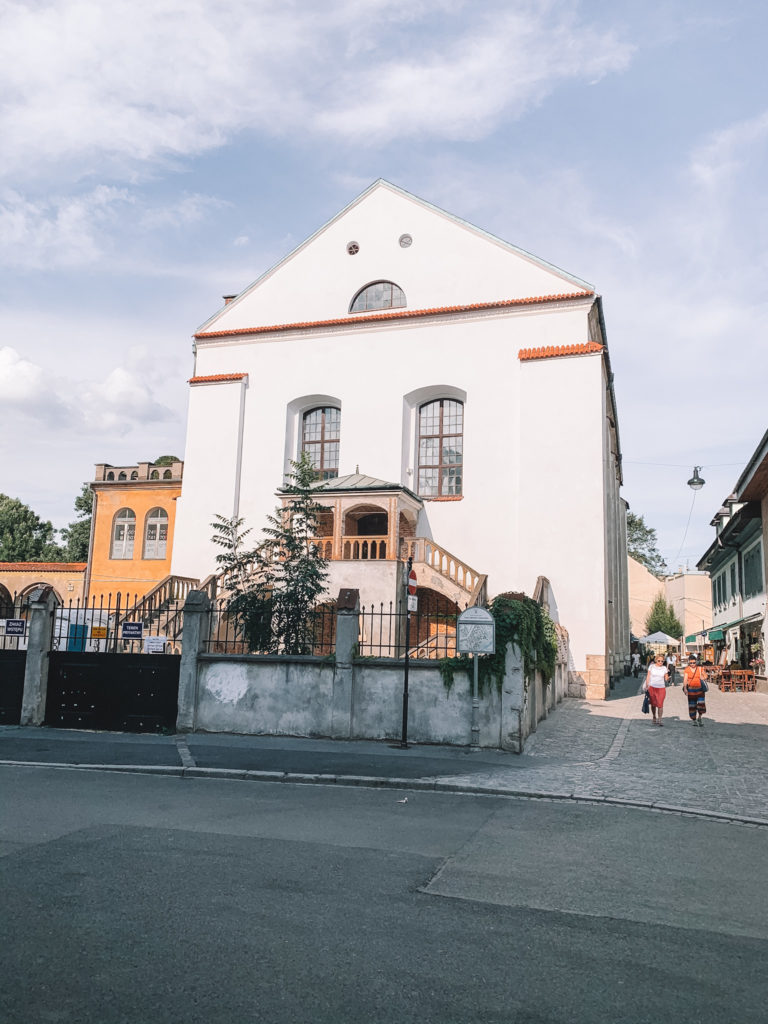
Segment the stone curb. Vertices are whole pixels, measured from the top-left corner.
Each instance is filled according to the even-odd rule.
[[[639,800],[594,796],[553,790],[549,791],[518,790],[497,786],[477,786],[431,778],[414,779],[391,777],[374,777],[347,775],[315,774],[218,768],[186,768],[170,766],[136,765],[81,764],[0,760],[0,767],[32,767],[134,774],[150,774],[168,777],[285,783],[305,785],[333,785],[369,788],[390,788],[483,796],[607,805],[703,818],[724,823],[733,823],[768,828],[768,818],[753,817],[686,806]]]

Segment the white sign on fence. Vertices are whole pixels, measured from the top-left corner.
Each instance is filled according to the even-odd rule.
[[[145,653],[156,653],[160,654],[165,653],[165,649],[167,641],[167,637],[163,636],[148,636],[144,638],[143,647]]]
[[[495,654],[495,622],[491,614],[485,609],[478,607],[472,607],[467,609],[458,616],[457,625],[457,653]]]

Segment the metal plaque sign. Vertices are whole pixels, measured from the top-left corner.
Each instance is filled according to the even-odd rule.
[[[121,634],[123,640],[138,640],[142,639],[143,631],[143,622],[123,622]]]
[[[485,609],[478,607],[473,607],[467,609],[458,616],[457,625],[457,653],[491,654],[495,653],[495,622],[491,614]]]
[[[102,626],[94,625],[91,629],[91,637],[94,639],[107,639],[107,626]]]
[[[5,632],[7,636],[24,636],[25,632],[25,619],[7,619],[5,622]]]
[[[144,643],[143,645],[145,653],[165,653],[167,637],[163,636],[149,636],[144,638]]]
[[[418,597],[409,593],[407,596],[407,612],[418,612]]]

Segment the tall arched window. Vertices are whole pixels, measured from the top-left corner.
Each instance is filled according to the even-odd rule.
[[[404,293],[400,287],[390,281],[378,281],[370,284],[361,289],[354,297],[350,306],[351,313],[382,309],[406,307],[406,301]]]
[[[168,513],[160,507],[155,507],[148,513],[145,521],[144,544],[143,558],[148,559],[164,559],[166,555],[168,531]]]
[[[123,508],[118,511],[114,517],[110,558],[116,559],[133,559],[136,520],[133,510],[129,508]]]
[[[418,493],[425,497],[443,497],[462,496],[463,440],[463,402],[451,399],[440,399],[420,405],[418,427]]]
[[[302,450],[308,453],[319,479],[327,480],[338,476],[340,425],[340,409],[332,407],[313,408],[304,414],[302,422]]]

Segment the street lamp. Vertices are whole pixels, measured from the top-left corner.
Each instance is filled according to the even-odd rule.
[[[699,476],[700,466],[694,466],[693,475],[687,482],[688,486],[695,491],[697,491],[703,487],[705,483],[705,480]]]

